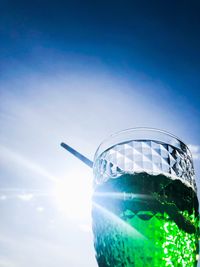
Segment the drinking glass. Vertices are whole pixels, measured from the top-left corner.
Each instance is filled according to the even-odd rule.
[[[136,128],[122,131],[111,136],[101,143],[96,152],[93,165],[94,179],[94,187],[92,212],[94,243],[96,257],[99,267],[136,267],[149,266],[156,267],[171,266],[190,267],[197,266],[199,248],[198,244],[199,230],[198,226],[199,222],[197,191],[192,156],[190,151],[186,144],[173,135],[163,131],[149,128]]]

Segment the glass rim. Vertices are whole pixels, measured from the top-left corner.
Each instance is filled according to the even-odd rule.
[[[192,158],[192,154],[190,150],[186,144],[178,137],[164,130],[158,129],[159,128],[143,127],[133,127],[135,128],[130,128],[116,132],[112,134],[103,140],[98,147],[95,153],[94,158],[94,163],[98,157],[105,151],[115,146],[115,145],[124,143],[130,141],[135,141],[144,140],[155,141],[174,146],[175,147],[179,149],[184,150],[183,149],[188,151]]]

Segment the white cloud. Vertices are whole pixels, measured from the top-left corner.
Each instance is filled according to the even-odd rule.
[[[188,145],[188,146],[192,154],[194,160],[200,160],[200,146],[198,145],[193,145],[192,144]]]

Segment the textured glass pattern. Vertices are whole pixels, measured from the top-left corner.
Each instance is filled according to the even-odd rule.
[[[171,177],[173,179],[180,179],[184,183],[192,187],[196,193],[196,185],[194,177],[194,170],[191,155],[189,151],[186,146],[181,150],[177,148],[170,145],[155,141],[147,140],[139,140],[135,141],[130,141],[118,144],[110,148],[105,151],[95,160],[94,171],[95,181],[98,185],[110,179],[120,177],[124,173],[131,173],[129,174],[144,172],[151,174],[164,174]]]
[[[174,267],[197,267],[199,227],[198,202],[196,195],[192,188],[187,186],[179,179],[173,180],[163,175],[150,175],[146,173],[139,174],[127,174],[123,175],[117,179],[110,179],[106,182],[96,186],[93,198],[93,210],[92,214],[93,220],[94,244],[96,252],[96,257],[99,267],[143,267],[165,267],[169,266]]]

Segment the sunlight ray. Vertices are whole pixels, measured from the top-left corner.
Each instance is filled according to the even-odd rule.
[[[93,200],[92,205],[93,203],[93,207],[97,208],[99,210],[105,215],[122,226],[124,228],[130,232],[135,238],[138,238],[146,240],[147,238],[134,228],[134,227],[127,223],[116,215],[104,207],[103,207],[95,202]]]
[[[130,201],[134,199],[152,199],[153,197],[149,195],[145,194],[138,194],[123,192],[96,192],[92,195],[94,195],[94,197],[101,197],[112,198],[122,200],[130,200]]]
[[[0,157],[5,160],[8,161],[14,162],[15,164],[20,165],[33,172],[54,182],[58,181],[58,179],[50,174],[48,171],[37,163],[20,154],[5,146],[1,145],[0,146]]]

